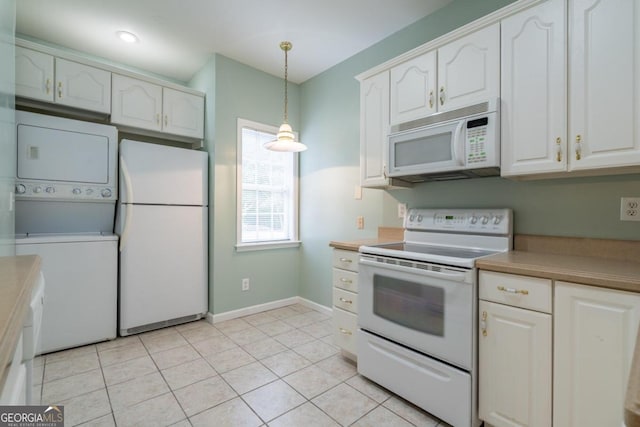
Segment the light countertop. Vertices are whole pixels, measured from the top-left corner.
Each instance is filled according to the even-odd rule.
[[[40,272],[40,257],[33,255],[25,256],[0,257],[0,390],[5,382],[5,371],[11,362],[15,348],[21,333],[31,297],[31,292]]]

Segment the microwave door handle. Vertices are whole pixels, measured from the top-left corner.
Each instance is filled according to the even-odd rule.
[[[458,124],[454,133],[454,142],[452,145],[454,152],[452,153],[457,164],[461,166],[465,166],[465,161],[464,157],[465,155],[464,150],[463,131],[467,121],[463,120],[458,123]]]

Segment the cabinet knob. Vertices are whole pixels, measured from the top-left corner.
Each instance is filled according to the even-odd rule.
[[[576,146],[575,150],[576,156],[576,160],[581,160],[581,145],[582,138],[580,134],[576,135]]]
[[[432,108],[433,108],[433,90],[429,92],[429,107]]]
[[[439,98],[441,107],[443,104],[444,106],[445,96],[445,91],[444,86],[441,86],[440,89],[440,93]]]
[[[62,82],[60,80],[58,83],[58,98],[62,98],[63,86]]]
[[[559,137],[557,138],[556,138],[557,156],[557,162],[561,162],[562,160],[562,155],[561,142],[561,138]]]
[[[165,114],[164,117],[164,126],[166,127],[168,124],[168,115]]]
[[[482,317],[480,324],[480,327],[482,331],[483,336],[487,336],[486,324],[487,312],[483,310]]]
[[[47,78],[45,84],[46,94],[49,94],[51,90],[51,79]]]
[[[160,124],[160,115],[158,112],[156,115],[156,122],[159,126]]]

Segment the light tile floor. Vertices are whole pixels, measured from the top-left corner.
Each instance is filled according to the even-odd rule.
[[[353,362],[343,357],[332,342],[330,317],[301,305],[289,306],[212,325],[204,320],[46,355],[36,359],[34,395],[40,397],[42,404],[64,404],[67,426],[257,426],[390,426],[417,426],[434,427],[447,425],[359,375]]]

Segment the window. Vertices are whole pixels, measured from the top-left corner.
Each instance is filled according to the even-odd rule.
[[[265,142],[275,139],[278,129],[275,127],[238,119],[238,154],[237,193],[238,203],[237,250],[264,249],[278,247],[299,246],[297,231],[298,168],[297,153],[272,152],[262,147]]]

